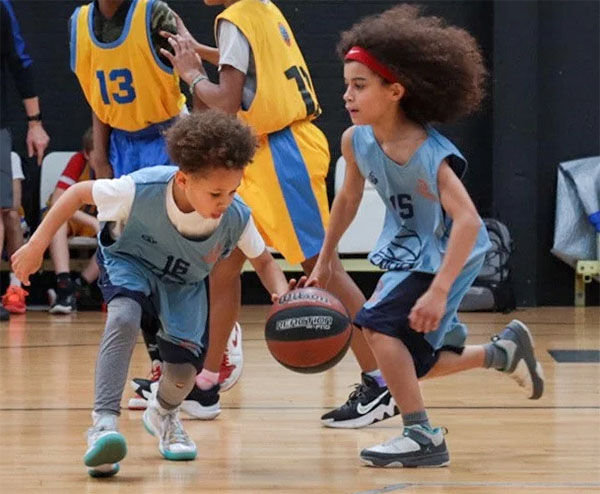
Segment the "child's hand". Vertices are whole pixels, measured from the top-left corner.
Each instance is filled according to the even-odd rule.
[[[331,275],[332,270],[330,261],[322,261],[321,257],[319,257],[308,279],[307,286],[316,286],[326,288],[329,282]]]
[[[11,257],[12,269],[19,280],[26,286],[30,286],[29,276],[40,269],[43,259],[43,251],[40,252],[33,244],[27,243],[17,250]]]
[[[416,331],[422,333],[428,333],[437,330],[441,320],[445,312],[446,308],[447,293],[439,288],[431,287],[416,301],[409,315],[409,319],[410,327]]]
[[[162,48],[160,50],[161,54],[165,56],[171,63],[173,67],[179,74],[182,79],[189,85],[197,75],[204,74],[201,57],[194,50],[191,40],[180,35],[176,34],[167,38],[174,51],[174,55]]]
[[[288,284],[288,288],[285,294],[295,289],[300,288],[312,286],[317,286],[315,282],[311,282],[306,276],[302,276],[299,280],[294,279],[290,279]],[[272,293],[272,303],[276,303],[283,294]]]

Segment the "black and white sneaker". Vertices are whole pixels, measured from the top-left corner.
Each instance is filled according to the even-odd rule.
[[[73,285],[70,281],[67,285],[63,286],[58,285],[56,291],[52,290],[53,289],[48,290],[48,294],[50,301],[50,306],[49,313],[54,314],[70,314],[77,311],[77,303],[75,290]]]
[[[540,363],[536,358],[534,352],[534,342],[530,331],[526,325],[520,321],[515,319],[510,322],[500,334],[492,337],[493,344],[506,352],[507,356],[507,366],[502,372],[506,373],[515,380],[529,399],[538,399],[542,396],[544,389],[544,378],[543,369]]]
[[[195,386],[180,406],[180,410],[192,418],[204,420],[211,420],[217,417],[221,412],[219,397],[219,386],[218,384],[207,390],[202,390]],[[130,382],[136,394],[136,398],[140,400],[148,400],[152,395],[154,388],[158,386],[158,382],[147,379],[135,378]],[[141,406],[133,407],[129,409],[141,409],[146,408]]]
[[[449,455],[444,438],[444,429],[440,428],[433,429],[422,425],[413,425],[404,428],[403,435],[378,445],[362,450],[360,454],[361,461],[368,466],[383,467],[440,467],[447,466],[450,462]]]
[[[327,427],[338,428],[360,428],[397,415],[399,411],[394,400],[386,386],[379,387],[374,378],[362,372],[362,383],[356,385],[355,389],[349,396],[348,400],[340,407],[325,414],[321,418],[322,424]]]

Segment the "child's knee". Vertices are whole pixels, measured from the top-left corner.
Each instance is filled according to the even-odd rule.
[[[179,406],[191,391],[194,385],[197,372],[195,366],[189,363],[175,363],[163,362],[162,373],[157,398],[162,408],[171,409]]]

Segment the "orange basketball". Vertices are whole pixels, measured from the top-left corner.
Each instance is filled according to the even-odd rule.
[[[294,290],[285,294],[272,306],[267,319],[265,330],[265,338],[270,352],[277,361],[287,368],[300,373],[316,373],[329,369],[342,359],[349,347],[352,334],[352,327],[348,313],[343,304],[330,293],[320,288],[309,287]]]

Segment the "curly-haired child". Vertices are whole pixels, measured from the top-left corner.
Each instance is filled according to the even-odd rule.
[[[374,293],[355,317],[355,324],[362,329],[403,417],[404,427],[402,436],[361,451],[360,460],[371,466],[435,467],[450,464],[442,427],[432,428],[429,422],[418,380],[483,367],[501,370],[515,379],[532,400],[542,396],[544,381],[541,366],[534,356],[532,336],[524,323],[514,320],[487,345],[465,346],[467,328],[456,318],[459,303],[479,272],[490,243],[486,230],[460,178],[466,169],[465,159],[454,145],[431,126],[431,122],[447,122],[475,111],[482,100],[486,72],[478,44],[466,31],[448,25],[440,18],[422,15],[420,7],[401,5],[361,21],[343,34],[337,49],[344,61],[345,104],[354,125],[343,133],[342,149],[347,165],[343,187],[335,198],[324,245],[310,280],[326,285],[338,241],[354,217],[362,196],[365,178],[373,184],[387,207],[383,230],[376,246],[369,256],[370,261],[385,270]]]

